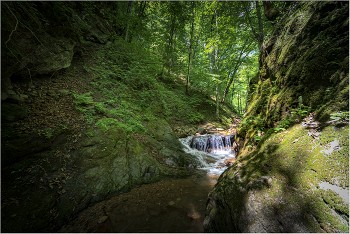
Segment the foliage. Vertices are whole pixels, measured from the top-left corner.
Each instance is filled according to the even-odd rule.
[[[347,121],[349,121],[349,111],[345,112],[340,112],[332,113],[330,118],[334,120]]]
[[[93,103],[93,100],[91,96],[92,94],[92,92],[90,92],[83,94],[80,95],[73,91],[72,92],[73,96],[77,99],[73,102],[77,105],[88,105]]]
[[[304,104],[300,104],[299,108],[291,109],[291,114],[292,114],[296,117],[304,118],[305,117],[310,113],[311,109],[311,107],[303,105]]]

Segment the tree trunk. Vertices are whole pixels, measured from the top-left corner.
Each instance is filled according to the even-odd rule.
[[[264,38],[263,28],[261,16],[261,12],[260,5],[258,1],[254,2],[256,3],[256,8],[258,21],[259,27],[259,39],[258,37],[259,43],[259,50],[262,44],[263,44]]]
[[[232,83],[236,73],[238,69],[240,64],[241,58],[245,49],[246,45],[248,42],[248,40],[247,40],[240,53],[240,55],[238,61],[237,60],[236,65],[234,69],[233,75],[232,75],[230,80],[227,85],[225,91],[224,89],[223,97],[221,102],[224,102],[225,100],[226,94],[227,94]]]
[[[218,89],[219,84],[217,82],[216,85],[216,117],[219,118],[219,89],[218,91],[219,87]]]
[[[125,41],[129,40],[128,39],[128,34],[130,25],[129,21],[131,20],[129,19],[127,24],[125,37]],[[133,1],[129,1],[129,18],[131,15],[132,9],[132,5]]]
[[[162,70],[161,76],[163,76],[163,72],[164,72],[165,65],[168,59],[169,59],[169,66],[170,66],[170,62],[171,58],[170,60],[169,58],[171,53],[172,43],[174,27],[174,17],[175,16],[171,15],[171,18],[170,23],[171,21],[170,28],[171,28],[170,31],[169,40],[167,48],[166,56]]]
[[[246,94],[246,104],[245,108],[246,110],[248,100],[249,88],[249,66],[248,64],[248,68],[247,81],[247,87],[246,91],[247,89]]]
[[[274,7],[270,1],[263,1],[264,13],[266,17],[269,21],[274,21],[279,15],[279,13]]]
[[[217,76],[218,72],[218,43],[217,45],[218,37],[218,27],[217,14],[217,10],[215,10],[216,29],[216,35],[215,52],[215,58],[214,62],[215,68],[215,73]],[[220,83],[216,82],[216,117],[219,118],[219,84]]]
[[[263,26],[261,18],[261,13],[260,6],[258,1],[256,1],[256,7],[257,15],[258,19],[259,29],[258,33],[256,32],[254,28],[250,17],[249,14],[250,13],[249,10],[245,4],[244,6],[245,8],[246,16],[248,19],[249,24],[251,27],[252,31],[258,42],[259,51],[261,50],[261,46],[263,42],[264,38],[263,30]]]
[[[189,58],[188,69],[188,73],[186,81],[186,93],[188,96],[189,92],[188,90],[189,86],[189,76],[190,72],[191,58],[192,48],[193,40],[194,24],[194,1],[192,4],[192,18],[193,16],[191,27],[190,45],[189,52]]]

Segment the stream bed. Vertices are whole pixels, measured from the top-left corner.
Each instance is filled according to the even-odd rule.
[[[220,175],[234,159],[234,152],[231,147],[219,147],[215,145],[216,148],[208,153],[204,146],[204,151],[191,148],[191,144],[193,136],[179,139],[184,146],[186,152],[196,156],[201,165],[194,169],[188,169],[194,171],[193,175],[185,179],[169,179],[151,184],[145,184],[130,191],[100,202],[90,207],[79,213],[78,217],[60,229],[59,232],[163,232],[204,232],[203,225],[204,217],[206,209],[206,203],[208,195],[216,183]]]

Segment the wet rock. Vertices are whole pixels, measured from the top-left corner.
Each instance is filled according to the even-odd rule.
[[[200,128],[195,132],[198,133],[201,135],[205,134],[209,131],[208,130],[204,128]]]

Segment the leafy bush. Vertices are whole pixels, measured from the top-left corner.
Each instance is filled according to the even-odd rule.
[[[310,112],[311,111],[311,107],[306,106],[302,104],[300,104],[299,108],[294,109],[290,109],[292,110],[291,113],[292,115],[293,113],[294,117],[298,117],[303,118],[307,116]]]

